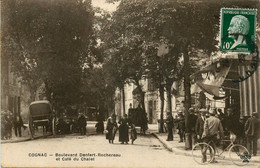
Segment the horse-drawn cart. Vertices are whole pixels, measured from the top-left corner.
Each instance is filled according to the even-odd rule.
[[[45,100],[41,100],[39,101],[35,101],[30,104],[29,111],[29,129],[31,136],[32,140],[34,138],[34,134],[35,128],[38,128],[38,126],[42,126],[43,128],[43,135],[45,136],[47,132],[47,130],[51,130],[54,136],[55,134],[55,119],[53,114],[52,107],[49,101]]]
[[[146,113],[145,114],[141,108],[132,108],[134,109],[129,109],[128,113],[128,117],[132,124],[133,124],[137,127],[141,127],[140,132],[143,132],[141,133],[145,134],[145,132],[148,128],[148,122],[147,118]]]

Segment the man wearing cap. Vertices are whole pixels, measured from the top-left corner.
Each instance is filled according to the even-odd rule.
[[[196,121],[195,130],[197,137],[198,140],[201,140],[204,129],[204,123],[206,119],[206,115],[207,111],[206,109],[200,109],[199,112],[200,112],[200,116],[198,117]]]
[[[219,134],[220,138],[223,137],[224,137],[223,129],[222,125],[220,121],[216,116],[215,118],[216,112],[217,111],[213,110],[209,112],[210,116],[205,120],[204,127],[203,135],[202,136],[205,143],[207,143],[211,141],[216,142],[218,134]],[[205,162],[206,160],[206,148],[204,151],[204,148],[202,152],[203,156],[203,160],[201,161]],[[214,144],[211,144],[215,152],[215,148],[216,148]],[[213,162],[215,162],[214,158],[213,157]]]
[[[255,157],[257,153],[257,144],[258,134],[257,136],[259,129],[259,120],[257,118],[257,112],[253,112],[253,115],[246,121],[245,128],[245,133],[247,140],[247,148],[249,151],[251,155],[252,153]]]

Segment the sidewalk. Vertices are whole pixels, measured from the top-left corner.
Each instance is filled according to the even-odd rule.
[[[183,142],[179,143],[179,138],[178,134],[174,134],[174,140],[172,141],[166,141],[167,137],[167,133],[158,133],[158,130],[157,132],[151,131],[151,132],[165,147],[166,148],[170,151],[178,155],[192,156],[192,151],[190,150],[185,150],[185,142]],[[260,164],[260,156],[258,153],[258,156],[253,156],[250,160],[250,162],[257,164]],[[225,159],[229,158],[228,153],[229,152],[224,152],[223,154],[225,157]],[[217,158],[217,160],[220,160],[224,158],[222,158]]]
[[[5,140],[1,140],[1,144],[8,143],[13,143],[27,141],[31,140],[31,135],[30,135],[28,127],[24,130],[23,127],[21,131],[22,136],[20,137],[16,137],[15,134],[14,129],[12,129],[12,138],[10,139]],[[38,131],[35,131],[34,139],[37,139],[43,137],[43,135],[41,127],[40,126]],[[45,135],[48,136],[48,135],[49,134]]]
[[[30,132],[29,134],[28,123],[27,125],[25,124],[27,127],[24,131],[23,127],[21,131],[22,135],[21,137],[16,137],[15,134],[14,129],[12,129],[12,138],[7,140],[1,140],[1,144],[8,143],[15,143],[19,142],[30,141],[31,139]],[[96,134],[95,129],[95,124],[98,122],[94,121],[88,121],[87,124],[87,131],[86,135],[89,136],[94,135]],[[52,136],[52,134],[48,132],[46,136],[45,134],[45,137],[55,137],[55,138],[69,136],[76,136],[81,134],[79,133],[63,134],[55,135],[57,136]],[[42,127],[39,126],[38,131],[35,131],[34,139],[44,138],[43,134]]]

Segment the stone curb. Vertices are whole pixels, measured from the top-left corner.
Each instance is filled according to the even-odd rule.
[[[165,140],[159,136],[157,135],[159,134],[154,133],[150,133],[159,140],[163,145],[166,149],[176,154],[177,155],[182,155],[192,157],[192,153],[191,151],[189,152],[184,151],[176,148],[175,147],[171,147],[166,141],[167,140]],[[260,159],[259,161],[257,160],[250,160],[251,163],[255,163],[259,164],[260,163]],[[218,158],[218,160],[224,160],[226,159],[221,158]]]
[[[179,149],[173,147],[169,147],[171,146],[165,141],[167,140],[165,140],[159,136],[155,133],[152,133],[152,135],[156,137],[163,145],[166,149],[178,155],[192,156],[193,155],[187,152],[185,152]]]
[[[22,139],[14,140],[3,140],[5,141],[1,140],[1,144],[9,143],[13,143],[24,142],[36,139],[42,138],[45,136],[36,136],[38,137],[34,137],[34,139],[31,139],[30,137]],[[46,138],[48,136],[47,134]]]
[[[53,138],[57,138],[60,136],[56,135],[56,136],[51,135],[47,135],[44,137],[42,134],[41,136],[37,136],[33,138],[35,139],[31,139],[30,137],[22,139],[12,140],[3,140],[5,141],[1,140],[1,144],[12,143],[26,142],[27,141],[34,140],[42,138],[46,138],[49,137]],[[97,135],[95,133],[91,133],[87,135],[85,136],[92,136]],[[73,134],[72,136],[74,136]]]

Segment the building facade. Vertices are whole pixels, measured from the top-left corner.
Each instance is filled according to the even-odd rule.
[[[139,83],[141,83],[143,87],[143,91],[145,92],[145,107],[147,115],[148,121],[148,123],[153,124],[157,123],[160,118],[161,101],[159,96],[159,92],[157,88],[153,84],[151,79],[144,79]],[[135,93],[136,86],[132,83],[128,84],[124,85],[125,107],[125,111],[126,115],[128,113],[128,109],[132,106],[132,108],[137,108],[140,102],[139,102]],[[117,116],[121,116],[124,114],[123,105],[123,94],[122,90],[118,89],[117,88],[115,95],[115,113]],[[183,107],[178,106],[178,101],[180,105],[181,104],[179,100],[174,96],[172,96],[172,111],[174,116],[177,115],[177,110],[181,108]],[[170,110],[167,109],[167,97],[165,92],[164,109],[164,118],[166,118],[166,112]],[[173,86],[171,86],[175,88],[178,84],[173,84]]]

